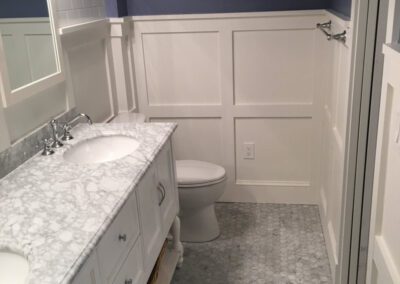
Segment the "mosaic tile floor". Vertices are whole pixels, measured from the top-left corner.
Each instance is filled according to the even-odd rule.
[[[208,243],[198,244],[185,243],[185,258],[182,268],[176,271],[172,284],[265,284],[269,283],[278,284],[293,284],[330,283],[330,269],[317,206],[305,205],[259,204],[219,203],[217,207],[217,213],[221,227],[221,236],[216,240]]]

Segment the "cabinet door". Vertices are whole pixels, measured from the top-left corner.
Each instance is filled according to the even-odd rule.
[[[108,284],[113,279],[117,269],[121,265],[130,249],[139,236],[139,223],[136,196],[134,193],[125,204],[102,237],[97,247],[97,253],[102,276]]]
[[[92,254],[87,260],[83,266],[79,271],[72,282],[72,284],[103,284],[103,282],[100,276],[96,253],[92,253]]]
[[[171,145],[170,140],[164,147],[161,152],[158,156],[157,161],[157,171],[158,189],[161,193],[160,209],[161,213],[162,222],[164,227],[164,233],[167,234],[177,214],[179,209],[178,194],[175,177],[175,162],[173,158]]]
[[[138,239],[121,268],[113,283],[114,284],[142,284],[144,275],[143,276],[143,271],[142,252],[141,239]]]
[[[155,166],[151,165],[148,171],[147,171],[139,185],[138,198],[139,203],[140,219],[143,244],[144,258],[145,270],[146,274],[151,271],[161,249],[164,240],[159,203],[160,199],[159,192],[157,189]]]

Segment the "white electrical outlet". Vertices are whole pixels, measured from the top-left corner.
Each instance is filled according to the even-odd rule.
[[[243,152],[243,158],[246,159],[255,159],[255,143],[253,142],[246,142],[244,143]]]

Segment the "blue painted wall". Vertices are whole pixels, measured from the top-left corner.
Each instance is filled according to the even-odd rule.
[[[128,0],[127,5],[127,11],[128,15],[148,15],[171,14],[213,13],[246,12],[269,11],[292,10],[325,9],[329,4],[329,0]]]
[[[107,15],[109,17],[121,17],[128,16],[127,7],[127,0],[105,0]]]
[[[18,18],[41,17],[49,17],[48,13],[47,2],[46,0],[0,0],[0,18]]]
[[[249,12],[273,11],[294,10],[327,9],[330,9],[342,16],[350,17],[351,11],[351,0],[106,0],[108,11],[108,15],[112,17],[118,16],[151,15],[176,14],[211,13]]]
[[[352,0],[330,0],[330,3],[329,8],[340,15],[342,15],[349,18],[351,17],[351,8]]]

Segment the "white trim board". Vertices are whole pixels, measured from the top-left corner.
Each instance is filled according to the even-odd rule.
[[[300,10],[296,11],[287,11],[253,12],[225,13],[198,14],[185,14],[163,15],[157,15],[135,16],[131,16],[125,17],[125,19],[137,22],[138,21],[148,21],[171,20],[188,20],[227,19],[252,18],[278,17],[307,16],[325,15],[329,11],[323,10]]]

